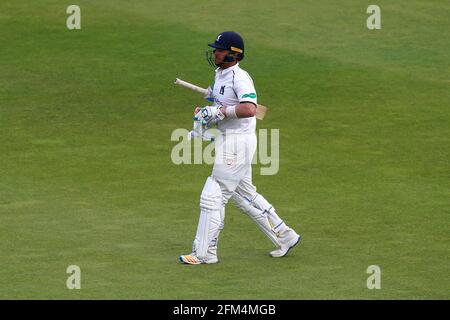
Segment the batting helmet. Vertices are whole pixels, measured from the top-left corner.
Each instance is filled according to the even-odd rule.
[[[209,44],[207,45],[215,49],[229,50],[229,51],[237,53],[236,57],[238,61],[242,60],[244,57],[244,42],[242,38],[238,33],[231,31],[226,31],[219,34],[216,38],[214,43]],[[234,61],[234,57],[231,55],[227,55],[224,60],[224,62],[230,62]]]

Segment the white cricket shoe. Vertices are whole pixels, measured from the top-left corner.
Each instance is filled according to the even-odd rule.
[[[290,249],[291,249],[295,246],[301,241],[302,237],[302,236],[297,234],[294,230],[293,230],[289,228],[287,230],[282,233],[279,237],[280,244],[281,244],[279,249],[274,250],[270,252],[270,256],[278,258],[279,257],[283,257],[287,255]]]
[[[209,257],[205,259],[200,259],[194,255],[192,254],[188,254],[190,255],[183,255],[179,256],[179,259],[182,263],[187,264],[197,265],[200,264],[210,264],[217,263],[218,261],[217,257]]]

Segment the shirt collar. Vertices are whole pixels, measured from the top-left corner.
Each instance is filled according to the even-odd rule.
[[[234,65],[230,67],[225,69],[217,68],[216,70],[216,74],[220,75],[218,76],[223,76],[227,74],[239,66],[239,62]]]

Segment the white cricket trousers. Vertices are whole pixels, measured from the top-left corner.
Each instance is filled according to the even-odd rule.
[[[256,134],[253,132],[251,133],[233,133],[219,136],[216,140],[215,145],[215,160],[212,172],[212,177],[219,183],[222,195],[223,206],[225,205],[234,192],[239,193],[243,198],[252,199],[256,196],[256,188],[252,182],[252,167],[251,169],[252,160],[256,150],[257,142]]]
[[[225,206],[228,201],[234,192],[248,199],[254,199],[256,196],[256,189],[252,183],[251,162],[256,149],[256,136],[253,132],[246,134],[233,134],[219,135],[215,141],[215,160],[211,177],[207,179],[200,197],[200,216],[195,239],[193,243],[193,252],[200,259],[206,261],[214,261],[217,257],[217,243],[220,232],[224,227]]]

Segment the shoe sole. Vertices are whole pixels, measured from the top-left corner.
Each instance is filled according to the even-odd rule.
[[[179,259],[182,263],[192,265],[197,265],[201,263],[193,263],[186,261],[185,262],[181,256],[180,255]]]
[[[299,235],[299,236],[296,242],[291,246],[290,246],[284,255],[277,257],[271,256],[275,258],[284,257],[288,254],[290,250],[296,246],[301,241],[303,237],[303,235]]]
[[[201,263],[194,263],[188,262],[183,260],[181,256],[179,258],[180,262],[182,262],[184,264],[193,265],[208,264],[213,264],[218,263],[218,260],[209,262]]]

